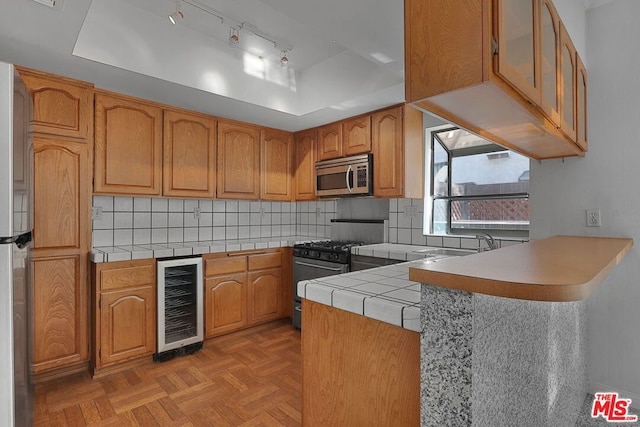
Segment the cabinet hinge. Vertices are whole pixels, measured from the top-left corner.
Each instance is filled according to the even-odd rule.
[[[101,299],[100,297],[98,303],[99,309],[103,308],[101,306]]]
[[[495,36],[492,36],[491,43],[491,47],[492,55],[494,55],[498,54],[499,48],[498,40],[497,40]]]

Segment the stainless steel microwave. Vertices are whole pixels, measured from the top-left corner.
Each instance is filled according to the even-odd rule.
[[[372,180],[372,163],[373,159],[372,154],[354,156],[317,162],[315,163],[316,176],[316,196],[323,197],[362,196],[372,195],[373,191]]]

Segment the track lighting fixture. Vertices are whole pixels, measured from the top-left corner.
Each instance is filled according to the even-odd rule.
[[[231,27],[230,26],[229,35],[229,40],[228,42],[229,46],[234,48],[238,47],[239,43],[239,28]]]
[[[201,0],[176,0],[175,11],[167,16],[171,23],[175,25],[185,17],[181,7],[186,3],[189,13],[194,12],[193,8],[206,13],[218,19],[222,25],[229,27],[228,45],[233,48],[240,48],[240,33],[260,38],[272,44],[274,50],[281,52],[279,56],[281,67],[285,67],[289,66],[289,54],[293,48],[288,44],[263,31],[254,25],[248,22],[241,22],[226,16],[220,12],[202,3]],[[34,0],[37,1],[54,1],[52,0]]]
[[[169,21],[174,25],[176,25],[176,23],[184,18],[184,15],[180,7],[180,1],[176,2],[176,10],[168,16]]]

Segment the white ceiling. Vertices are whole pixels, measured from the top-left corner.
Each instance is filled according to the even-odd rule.
[[[185,18],[177,25],[171,25],[166,17],[175,10],[175,0],[65,0],[53,9],[31,0],[10,0],[0,17],[0,60],[19,64],[92,82],[99,87],[190,109],[288,130],[303,129],[404,101],[403,0],[194,0],[223,14],[226,22],[186,4],[181,5]],[[241,50],[228,46],[229,25],[244,22],[253,25],[278,43],[278,50],[269,42],[249,33],[241,32]],[[289,67],[280,67],[279,60],[281,46],[291,47]]]

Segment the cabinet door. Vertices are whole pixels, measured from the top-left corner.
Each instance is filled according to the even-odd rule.
[[[292,179],[293,143],[292,134],[271,129],[266,129],[263,131],[261,159],[262,163],[260,172],[262,184],[261,189],[261,199],[267,200],[286,201],[292,201],[292,187],[291,183]]]
[[[220,121],[218,125],[218,178],[217,197],[228,199],[244,199],[255,200],[259,199],[260,189],[260,130],[255,127],[237,123]]]
[[[358,117],[344,121],[342,124],[343,128],[343,147],[344,155],[348,156],[367,153],[371,151],[371,116],[368,115],[363,117]]]
[[[216,119],[174,111],[164,110],[164,151],[163,174],[163,196],[215,198],[216,186]]]
[[[155,329],[156,320],[155,303],[156,298],[155,287],[147,287],[135,288],[112,292],[102,293],[100,302],[101,340],[101,347],[99,351],[101,366],[103,366],[154,353],[156,340]]]
[[[316,137],[317,133],[315,129],[295,133],[295,171],[294,175],[295,191],[294,197],[296,201],[315,200],[315,153]]]
[[[577,101],[576,105],[577,109],[577,133],[576,140],[578,144],[583,150],[587,151],[588,147],[587,134],[587,126],[588,122],[587,113],[587,71],[579,56],[576,54],[577,70]]]
[[[541,78],[541,101],[540,106],[549,119],[559,127],[559,102],[558,79],[560,43],[560,20],[551,0],[541,0],[540,9],[540,56]]]
[[[374,196],[381,197],[402,197],[403,193],[404,175],[403,114],[402,106],[374,113],[372,117],[372,128],[373,162],[374,170],[373,174]]]
[[[86,360],[88,356],[88,300],[86,279],[81,271],[87,259],[79,255],[37,258],[33,260],[33,285],[31,289],[33,332],[33,372],[38,373]]]
[[[67,80],[35,74],[21,69],[20,74],[32,94],[34,103],[33,118],[33,132],[83,139],[90,137],[93,129],[93,119],[92,115],[93,93],[90,85],[81,83],[73,84]]]
[[[205,334],[206,338],[234,331],[243,328],[247,323],[246,301],[247,295],[246,274],[240,274],[208,278],[206,280],[206,287],[205,302],[206,306],[205,315]]]
[[[576,85],[576,50],[563,24],[560,24],[560,40],[561,44],[560,55],[560,130],[571,140],[576,142],[576,95],[575,91]]]
[[[318,140],[317,145],[317,161],[343,157],[342,156],[342,126],[340,122],[319,127],[317,136]]]
[[[248,273],[248,292],[249,324],[255,324],[265,322],[279,318],[281,310],[282,298],[282,285],[281,268],[252,272]]]
[[[89,169],[88,149],[86,144],[41,138],[34,139],[34,249],[36,254],[46,249],[68,249],[85,250],[88,246],[88,232],[90,232],[89,213],[90,206],[89,195]]]
[[[162,109],[134,100],[115,97],[104,94],[97,94],[95,104],[96,115],[94,193],[153,195],[159,196],[161,192],[162,167]]]
[[[498,5],[496,9],[498,49],[496,67],[496,72],[512,86],[535,104],[540,104],[540,96],[539,73],[536,57],[538,50],[537,34],[538,0],[505,0],[494,3]]]

